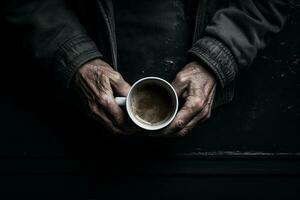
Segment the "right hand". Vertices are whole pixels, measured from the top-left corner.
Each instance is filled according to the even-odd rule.
[[[127,96],[130,86],[123,78],[120,73],[114,70],[110,65],[103,61],[99,59],[95,59],[85,64],[79,68],[74,77],[72,84],[73,87],[77,92],[86,106],[87,111],[88,115],[99,122],[111,133],[126,134],[130,133],[127,127],[126,122],[125,114],[120,107],[115,101],[114,96]]]

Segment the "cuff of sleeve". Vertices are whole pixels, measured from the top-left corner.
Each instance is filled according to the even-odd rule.
[[[64,44],[60,46],[57,52],[55,59],[55,63],[59,78],[62,82],[63,85],[67,88],[69,88],[72,79],[75,73],[79,67],[90,60],[97,58],[102,58],[103,56],[99,51],[95,43],[86,35],[77,35],[64,43]]]
[[[213,71],[217,78],[218,78],[222,88],[226,87],[227,85],[233,81],[235,77],[238,70],[236,62],[233,56],[228,48],[223,44],[219,41],[214,38],[210,37],[203,37],[195,43],[191,49],[190,48],[189,53],[197,57]]]

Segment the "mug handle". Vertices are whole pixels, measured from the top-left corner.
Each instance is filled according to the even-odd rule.
[[[115,97],[115,99],[116,103],[120,106],[125,106],[126,104],[126,97]]]

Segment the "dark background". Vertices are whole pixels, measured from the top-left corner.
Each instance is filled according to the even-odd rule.
[[[83,114],[66,103],[60,102],[61,98],[52,88],[50,83],[38,66],[33,63],[18,43],[19,34],[8,31],[3,21],[1,27],[0,118],[0,199],[9,199],[31,197],[57,199],[63,198],[68,199],[153,199],[157,198],[188,199],[218,199],[222,197],[233,197],[246,199],[263,198],[287,199],[300,196],[300,130],[300,94],[300,5],[296,6],[295,12],[291,17],[282,33],[274,37],[270,45],[258,55],[251,68],[246,72],[240,75],[236,83],[236,94],[233,102],[215,110],[209,122],[196,129],[186,138],[168,139],[110,136],[100,126],[86,118]]]

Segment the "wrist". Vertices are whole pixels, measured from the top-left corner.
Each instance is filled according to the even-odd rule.
[[[204,73],[214,82],[218,82],[218,78],[217,76],[211,68],[204,63],[200,61],[199,62],[199,58],[198,60],[191,60],[189,63],[189,64],[197,66],[197,68],[199,68],[200,69],[202,73]]]

